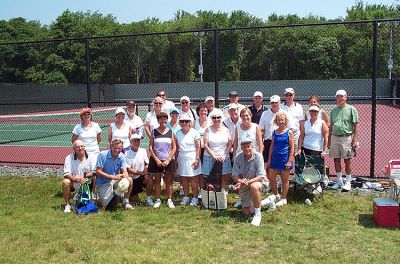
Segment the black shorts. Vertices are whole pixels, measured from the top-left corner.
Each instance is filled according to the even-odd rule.
[[[142,192],[143,192],[143,188],[144,176],[141,176],[135,179],[133,179],[133,185],[131,195],[137,195]]]
[[[201,148],[200,155],[200,160],[202,164],[203,160],[203,159],[205,148]]]
[[[150,157],[148,169],[149,174],[150,173],[169,173],[173,174],[175,171],[174,160],[171,160],[167,167],[159,167],[153,157]]]
[[[269,140],[264,140],[264,144],[263,155],[264,161],[265,163],[269,161],[269,156],[270,148],[272,141],[272,140],[267,139]]]
[[[312,150],[302,147],[303,152],[304,150],[305,155],[318,156],[320,156],[322,152],[323,151],[318,151]]]

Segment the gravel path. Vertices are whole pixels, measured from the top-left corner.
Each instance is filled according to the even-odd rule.
[[[42,177],[51,175],[62,176],[63,174],[63,168],[57,168],[35,167],[30,167],[8,166],[0,166],[0,176],[33,176]]]

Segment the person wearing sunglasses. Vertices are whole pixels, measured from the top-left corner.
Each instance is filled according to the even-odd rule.
[[[181,206],[187,206],[190,201],[190,206],[198,206],[198,193],[199,189],[197,176],[201,174],[200,149],[200,133],[190,126],[193,121],[191,117],[185,114],[180,116],[179,121],[181,128],[175,135],[177,146],[176,158],[178,166],[177,171],[182,184],[184,195],[181,202]],[[189,183],[192,189],[192,197],[191,202],[189,195]]]
[[[163,102],[162,109],[163,112],[170,113],[170,112],[174,107],[175,109],[175,105],[172,101],[168,100],[167,101],[166,91],[163,89],[159,89],[157,92],[157,97],[158,97],[162,98]]]
[[[71,141],[73,143],[79,139],[84,143],[86,152],[92,154],[96,159],[100,152],[99,148],[99,144],[101,141],[101,133],[102,131],[98,123],[92,121],[93,117],[93,111],[89,108],[83,108],[80,112],[80,116],[81,122],[75,126],[72,132],[72,136]]]
[[[229,129],[222,125],[222,121],[223,113],[220,109],[214,109],[209,116],[212,120],[212,124],[205,130],[204,139],[205,152],[204,153],[202,168],[202,171],[205,176],[209,176],[216,162],[220,162],[222,166],[221,171],[216,173],[222,175],[221,184],[223,189],[227,192],[227,186],[230,179],[231,173],[231,162],[229,154],[232,147],[232,143],[231,136]]]
[[[155,128],[159,127],[159,124],[157,119],[157,115],[161,113],[162,111],[163,104],[164,100],[160,97],[159,98],[158,96],[153,99],[153,110],[147,113],[145,119],[145,128],[146,134],[149,138],[151,137],[151,133]],[[170,119],[168,115],[168,117],[168,122]]]
[[[193,121],[197,121],[195,120],[199,118],[198,117],[196,113],[190,106],[190,98],[187,96],[182,96],[180,99],[181,108],[180,111],[180,115],[185,114],[186,114],[191,117]]]
[[[300,134],[300,124],[304,123],[305,119],[305,117],[302,105],[294,101],[295,96],[295,92],[293,88],[287,88],[284,90],[285,102],[281,103],[281,108],[289,113],[290,113],[293,118],[293,123],[292,130],[294,134],[294,143],[295,153],[299,152],[298,151],[298,141]]]

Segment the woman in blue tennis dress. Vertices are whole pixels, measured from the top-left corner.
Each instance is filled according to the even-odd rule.
[[[277,201],[276,206],[282,206],[287,204],[287,200],[286,198],[289,188],[289,176],[292,163],[294,160],[294,139],[293,132],[287,127],[288,123],[288,117],[282,112],[278,112],[275,117],[274,123],[279,127],[274,131],[271,144],[271,148],[269,160],[269,172],[268,174],[271,187]],[[279,195],[276,181],[278,173],[280,175],[282,183],[282,193],[281,198]]]

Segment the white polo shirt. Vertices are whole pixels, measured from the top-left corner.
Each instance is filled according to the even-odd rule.
[[[273,113],[270,108],[269,110],[264,111],[262,115],[261,116],[259,126],[262,131],[264,131],[264,141],[270,139],[268,140],[272,140],[272,135],[274,130],[278,128],[278,127],[274,122],[276,113]],[[282,109],[279,109],[278,112],[282,112],[286,114],[289,120],[288,125],[288,129],[293,129],[295,123],[294,119],[290,113]]]
[[[90,154],[89,153],[87,158],[85,157],[82,161],[76,158],[74,153],[72,153],[67,156],[66,156],[64,164],[64,177],[68,175],[75,176],[84,176],[84,174],[91,172],[95,172],[96,168],[96,159],[95,155]]]
[[[294,127],[291,129],[298,130],[300,129],[300,122],[305,120],[305,118],[303,108],[301,104],[294,102],[293,105],[289,106],[285,104],[287,103],[281,103],[280,108],[290,113],[294,119]]]

